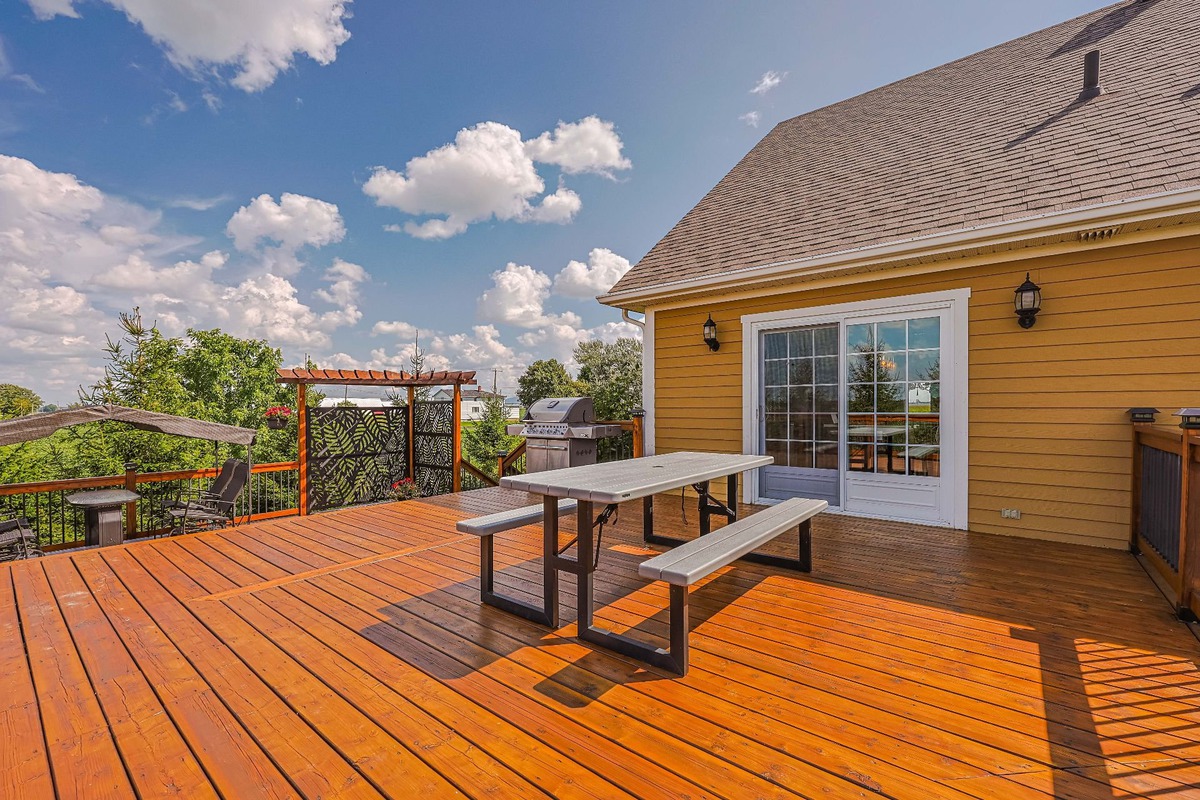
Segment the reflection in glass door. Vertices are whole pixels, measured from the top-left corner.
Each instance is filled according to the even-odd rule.
[[[827,500],[833,506],[840,505],[840,453],[841,429],[838,397],[840,364],[839,351],[839,325],[834,324],[763,333],[761,343],[763,383],[761,387],[760,428],[761,452],[774,457],[774,465],[761,469],[759,494],[764,497],[778,499],[801,496]]]
[[[846,357],[846,469],[843,487],[845,511],[913,520],[945,522],[950,520],[946,505],[948,498],[942,477],[943,427],[942,388],[952,385],[953,376],[944,373],[942,359],[944,310],[912,315],[883,315],[848,320],[845,326]]]
[[[933,477],[940,477],[940,320],[937,316],[847,325],[847,408],[848,470],[852,472]]]

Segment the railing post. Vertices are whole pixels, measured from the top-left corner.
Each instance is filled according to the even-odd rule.
[[[1193,561],[1197,560],[1197,544],[1191,540],[1190,533],[1200,533],[1190,529],[1190,502],[1192,447],[1196,439],[1193,438],[1194,431],[1185,429],[1181,438],[1181,472],[1179,549],[1178,562],[1180,585],[1177,607],[1177,615],[1185,620],[1189,614],[1195,582],[1197,578]]]
[[[496,455],[497,461],[497,478],[499,479],[505,477],[504,473],[506,468],[506,460],[509,454],[505,451],[498,451]]]
[[[462,445],[461,436],[461,386],[456,383],[453,388],[453,408],[452,423],[453,427],[452,454],[452,492],[457,493],[461,491],[461,464],[462,456],[461,449]]]
[[[307,419],[306,396],[306,383],[297,383],[298,445],[299,504],[299,515],[305,517],[308,513],[308,475],[307,452]]]
[[[138,525],[137,516],[137,500],[126,503],[125,522],[125,538],[129,539],[134,537],[137,532]],[[125,463],[125,489],[135,493],[137,484],[137,464],[132,461]]]
[[[632,423],[632,440],[633,458],[642,458],[645,454],[644,428],[645,410],[638,408],[631,411]]]
[[[415,387],[410,385],[407,389],[408,410],[407,417],[407,477],[415,482],[415,421],[416,409],[415,404],[416,394]]]
[[[1130,552],[1136,555],[1141,551],[1138,542],[1141,505],[1142,463],[1142,452],[1140,437],[1141,424],[1135,423],[1132,427],[1131,495],[1130,516],[1130,539],[1129,544]]]

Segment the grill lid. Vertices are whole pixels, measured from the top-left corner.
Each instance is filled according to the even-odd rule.
[[[593,400],[587,397],[574,398],[547,398],[536,402],[529,407],[521,425],[510,425],[507,430],[510,435],[521,435],[531,438],[561,438],[594,439],[620,435],[622,430],[620,425],[596,425]]]
[[[546,398],[538,401],[530,406],[524,418],[524,422],[541,423],[570,423],[575,424],[588,423],[594,421],[594,405],[592,399],[588,397],[576,398]]]

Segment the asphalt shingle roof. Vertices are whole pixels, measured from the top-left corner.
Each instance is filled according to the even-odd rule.
[[[1200,185],[1200,0],[1129,0],[1012,41],[779,124],[612,289],[618,292],[786,261]],[[1081,103],[1084,55],[1100,48],[1103,96]]]

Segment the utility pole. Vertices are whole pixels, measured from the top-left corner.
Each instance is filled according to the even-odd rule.
[[[498,394],[498,388],[497,390],[498,380],[498,376],[499,368],[493,368],[493,394]]]

